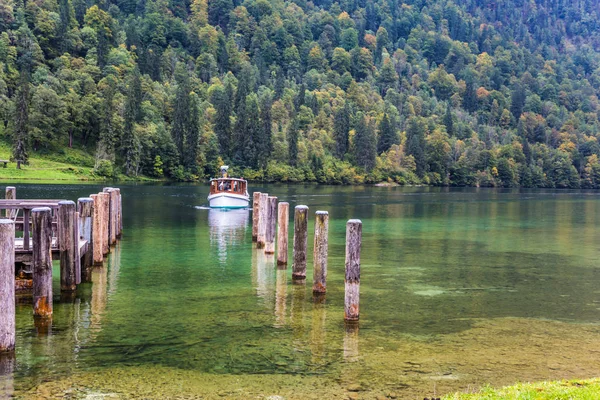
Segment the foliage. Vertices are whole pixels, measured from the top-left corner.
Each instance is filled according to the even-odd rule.
[[[78,148],[85,156],[71,160],[111,176],[121,171],[132,178],[142,175],[178,180],[194,180],[213,174],[219,159],[251,178],[273,181],[310,181],[345,184],[387,180],[405,184],[520,187],[600,188],[600,28],[600,10],[593,0],[582,0],[575,3],[507,0],[491,7],[485,0],[439,1],[308,2],[249,0],[242,3],[230,0],[152,1],[46,0],[42,2],[11,2],[0,14],[0,134],[4,142],[12,144],[12,158],[27,161],[29,156],[68,157]]]

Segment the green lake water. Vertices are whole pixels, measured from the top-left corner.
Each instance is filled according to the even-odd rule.
[[[206,209],[208,189],[206,185],[122,185],[124,234],[102,267],[94,268],[93,283],[81,285],[74,300],[60,302],[58,264],[54,271],[55,292],[54,319],[48,335],[37,331],[26,299],[17,306],[17,348],[13,382],[7,388],[20,398],[260,398],[271,396],[291,398],[418,398],[475,389],[484,384],[504,385],[522,381],[599,376],[600,363],[600,193],[591,191],[349,187],[252,184],[249,189],[270,193],[293,206],[303,204],[310,206],[307,285],[294,285],[291,280],[291,268],[278,270],[273,259],[254,249],[251,237],[251,211],[241,210],[225,212]],[[343,319],[345,222],[353,217],[363,220],[360,319],[359,329],[346,328]],[[313,301],[311,288],[314,211],[330,212],[327,295],[325,301]],[[101,190],[98,185],[17,185],[17,198],[64,198],[73,200]],[[290,226],[290,261],[293,229],[293,222]]]

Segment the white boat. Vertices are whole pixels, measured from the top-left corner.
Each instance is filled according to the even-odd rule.
[[[249,205],[249,195],[247,191],[247,181],[243,179],[233,178],[228,177],[227,174],[228,166],[222,166],[221,169],[222,178],[210,179],[210,192],[208,198],[209,204],[211,208],[226,208],[230,209],[241,208],[247,208]]]

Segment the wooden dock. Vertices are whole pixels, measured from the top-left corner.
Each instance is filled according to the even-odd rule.
[[[11,220],[14,224],[16,236],[14,240],[14,261],[17,273],[31,275],[35,244],[32,239],[33,226],[32,213],[35,209],[50,208],[52,234],[46,244],[53,260],[61,260],[61,271],[71,269],[63,265],[68,259],[77,257],[74,261],[75,274],[82,277],[84,281],[88,281],[89,274],[87,270],[95,263],[100,264],[112,246],[121,235],[122,227],[122,217],[120,188],[104,188],[103,192],[92,195],[88,198],[79,198],[76,204],[65,199],[17,199],[15,187],[6,187],[6,199],[0,199],[0,217]],[[70,221],[72,226],[65,227],[66,231],[76,232],[72,240],[67,240],[66,247],[60,244],[61,205],[66,207],[72,215],[67,214],[63,217],[64,221]],[[100,249],[97,256],[93,257],[94,245]],[[61,257],[61,253],[71,253],[72,257]],[[17,288],[28,287],[17,282]],[[94,238],[94,230],[97,234]]]

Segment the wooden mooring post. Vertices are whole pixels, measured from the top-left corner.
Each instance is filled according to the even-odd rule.
[[[5,190],[5,199],[8,200],[16,200],[16,188],[11,186],[7,186]],[[6,210],[6,217],[14,220],[15,217],[18,211],[19,210]]]
[[[257,240],[258,228],[258,224],[260,204],[260,198],[261,192],[254,192],[253,195],[253,203],[252,226],[252,240],[256,242]]]
[[[79,231],[80,237],[88,242],[86,253],[82,256],[81,271],[81,282],[91,282],[91,268],[94,261],[93,257],[94,253],[93,223],[94,207],[94,200],[90,197],[78,199],[79,225]]]
[[[318,294],[326,294],[327,265],[328,251],[328,226],[329,216],[327,211],[317,211],[316,214],[314,242],[313,258],[314,262],[313,263],[314,272],[313,277],[313,293]]]
[[[100,192],[99,195],[102,199],[101,205],[103,209],[102,214],[102,250],[103,254],[108,254],[110,250],[110,237],[109,233],[110,219],[110,196],[108,193]]]
[[[14,352],[16,331],[15,324],[15,226],[13,221],[8,219],[0,219],[0,352]]]
[[[265,244],[266,235],[267,217],[267,213],[268,193],[261,193],[260,198],[258,218],[257,239],[257,248],[264,248]]]
[[[103,188],[103,192],[108,194],[108,242],[109,246],[116,244],[116,238],[117,234],[116,232],[118,220],[117,215],[118,210],[117,201],[117,193],[115,189],[111,187]]]
[[[102,233],[103,219],[103,214],[102,197],[98,194],[93,194],[89,196],[94,202],[93,208],[92,229],[93,230],[92,235],[92,249],[93,264],[96,265],[102,264],[103,260],[103,237]]]
[[[119,187],[118,192],[119,212],[119,220],[118,233],[118,237],[121,238],[122,237],[123,229],[123,214],[122,209],[123,211],[122,202],[122,196]]]
[[[347,222],[346,229],[345,275],[345,312],[344,319],[347,321],[359,321],[359,303],[360,281],[360,256],[362,236],[362,221],[357,219],[352,219]]]
[[[307,233],[308,223],[307,219],[308,215],[308,206],[304,205],[299,205],[295,207],[294,222],[294,232],[292,278],[294,280],[300,281],[306,279],[306,263],[307,243],[308,237]]]
[[[281,266],[287,265],[288,261],[288,235],[289,213],[289,203],[285,202],[280,202],[278,205],[278,221],[277,244],[277,264]]]
[[[265,254],[274,254],[275,250],[275,244],[277,221],[277,197],[269,196],[267,204],[266,221],[265,246]]]
[[[58,235],[60,254],[60,269],[61,291],[71,292],[76,290],[76,279],[77,251],[79,244],[75,243],[76,235],[76,218],[75,203],[72,201],[60,201],[58,212]]]
[[[50,318],[53,313],[52,272],[52,258],[51,254],[52,236],[52,210],[48,207],[41,207],[32,209],[32,217],[33,227],[32,231],[33,247],[33,255],[32,259],[33,263],[33,313],[34,317],[43,318]]]

